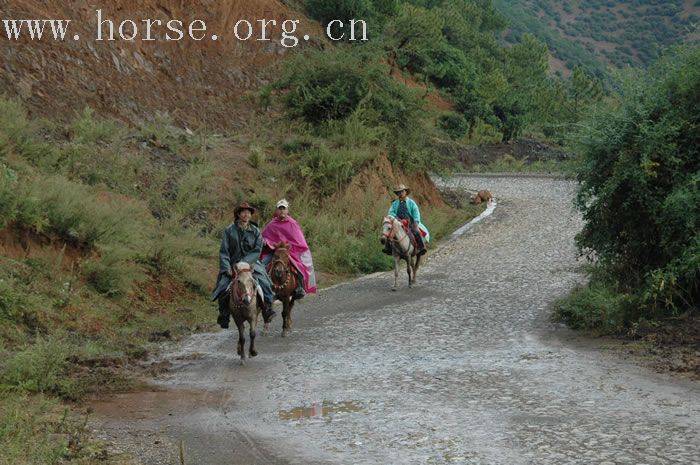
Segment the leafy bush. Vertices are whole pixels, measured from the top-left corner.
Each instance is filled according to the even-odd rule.
[[[578,207],[583,213],[585,225],[578,238],[579,248],[596,256],[601,265],[620,280],[621,290],[634,294],[638,300],[639,316],[658,318],[696,307],[700,299],[698,257],[700,229],[700,113],[696,107],[700,97],[700,48],[680,48],[658,63],[647,73],[627,81],[621,106],[597,110],[585,124],[579,139],[584,157],[576,175],[580,183],[577,198]]]
[[[340,148],[332,149],[323,143],[319,143],[301,153],[301,157],[298,163],[299,172],[296,174],[318,189],[319,193],[323,196],[329,195],[338,190],[356,173],[360,167],[374,158],[374,153],[362,149]]]
[[[574,329],[599,329],[606,332],[617,332],[623,329],[626,321],[626,312],[630,307],[630,295],[623,295],[615,291],[612,287],[597,281],[587,286],[576,289],[568,297],[558,300],[555,304],[555,315]]]
[[[104,254],[98,259],[91,260],[84,266],[83,274],[87,279],[88,283],[99,293],[111,298],[121,298],[126,296],[131,288],[132,282],[145,279],[144,273],[132,260],[132,255],[122,250],[111,250]]]
[[[458,113],[450,112],[452,113],[445,113],[440,116],[438,122],[439,127],[453,139],[458,139],[464,135],[468,129],[468,124],[464,116]]]
[[[340,37],[345,32],[345,40],[349,40],[348,25],[351,20],[363,20],[367,23],[371,38],[374,33],[378,33],[387,18],[395,14],[398,10],[399,0],[339,0],[332,2],[324,0],[307,0],[306,7],[310,15],[326,26],[332,21],[339,20],[344,23],[345,29],[341,28],[339,24],[335,23],[331,26],[331,36]]]
[[[420,110],[420,102],[404,87],[389,77],[387,67],[379,62],[377,55],[365,50],[351,53],[343,49],[330,52],[313,51],[297,56],[286,69],[286,73],[277,83],[277,87],[290,89],[285,98],[285,103],[291,116],[301,118],[310,123],[318,124],[347,118],[360,108],[367,109],[366,118],[372,117],[377,123],[388,121],[391,126],[403,124]]]
[[[4,388],[29,393],[41,393],[57,395],[69,399],[75,399],[80,396],[80,388],[74,381],[66,377],[66,372],[69,366],[68,358],[73,354],[73,347],[63,337],[57,336],[38,337],[35,342],[14,353],[5,360],[0,367],[0,384]]]
[[[40,159],[44,153],[50,150],[49,145],[38,141],[36,136],[34,124],[29,121],[26,111],[17,101],[9,100],[0,98],[0,157],[4,158],[12,154],[21,154],[30,159]]]

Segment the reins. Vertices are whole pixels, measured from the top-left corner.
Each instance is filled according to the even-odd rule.
[[[389,232],[383,235],[388,239],[392,241],[392,242],[401,246],[401,242],[408,240],[408,247],[406,248],[406,252],[402,253],[402,255],[410,255],[411,248],[413,245],[409,236],[407,232],[403,231],[403,227],[399,221],[395,218],[383,222],[383,224],[390,224],[391,228]],[[405,236],[401,239],[397,239],[394,231],[400,229],[404,232]],[[400,250],[403,247],[399,247]]]
[[[234,292],[232,293],[234,297],[234,303],[238,306],[242,306],[243,302],[243,298],[247,296],[251,298],[251,301],[253,301],[256,293],[255,289],[251,292],[252,291],[247,291],[243,293],[239,292],[240,290],[240,286],[234,286]],[[246,273],[251,273],[252,275],[253,270],[249,268],[248,269],[236,270],[232,283],[239,283],[238,279],[241,274]]]
[[[270,270],[274,269],[277,264],[281,264],[286,276],[285,281],[281,284],[276,284],[273,280],[272,286],[275,291],[283,290],[288,286],[291,279],[292,274],[289,270],[289,265],[282,260],[278,259],[272,261]]]

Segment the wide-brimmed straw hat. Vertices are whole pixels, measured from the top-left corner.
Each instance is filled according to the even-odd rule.
[[[393,191],[394,191],[394,193],[398,195],[401,191],[405,190],[407,193],[408,195],[410,192],[410,188],[403,184],[399,184]]]
[[[244,202],[234,209],[234,218],[238,218],[239,214],[244,210],[249,210],[253,215],[256,211],[255,207],[252,206],[247,203],[248,202]]]

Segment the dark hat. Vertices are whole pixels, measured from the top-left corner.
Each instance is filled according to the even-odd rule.
[[[239,214],[244,210],[248,210],[252,213],[250,214],[255,214],[256,210],[255,207],[253,207],[246,202],[242,202],[239,206],[235,208],[234,213],[234,218],[238,218]]]

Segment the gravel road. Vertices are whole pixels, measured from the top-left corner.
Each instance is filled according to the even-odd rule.
[[[461,176],[448,182],[473,190],[489,189],[499,202],[494,214],[431,254],[418,273],[418,287],[408,290],[404,279],[399,291],[392,294],[393,273],[376,274],[331,289],[300,302],[295,310],[295,332],[288,338],[280,338],[281,321],[275,319],[273,335],[259,338],[259,356],[241,367],[235,354],[235,329],[192,336],[164,355],[175,364],[171,373],[155,381],[155,391],[127,394],[94,404],[97,416],[92,426],[118,450],[130,452],[149,465],[179,463],[178,446],[182,440],[186,464],[566,464],[700,464],[700,390],[697,384],[671,379],[577,343],[578,337],[549,321],[551,302],[582,281],[573,240],[582,222],[572,207],[573,183],[559,179],[520,177]]]

